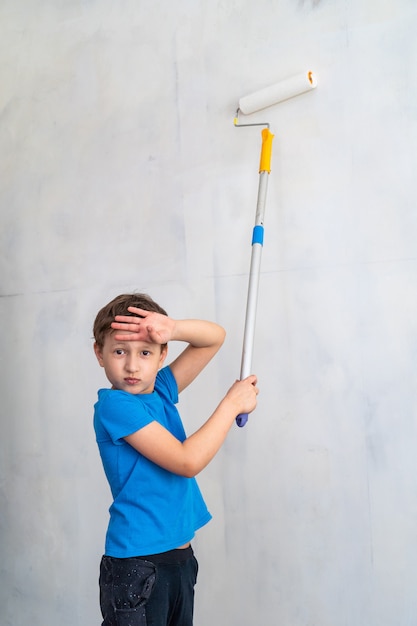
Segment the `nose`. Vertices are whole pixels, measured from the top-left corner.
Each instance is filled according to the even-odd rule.
[[[130,373],[134,373],[138,371],[139,367],[138,366],[138,361],[135,355],[130,354],[127,358],[125,362],[125,367],[126,371]]]

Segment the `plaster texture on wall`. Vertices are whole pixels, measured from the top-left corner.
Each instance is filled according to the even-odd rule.
[[[416,624],[417,493],[416,462],[417,277],[415,180],[417,139],[417,7],[414,0],[285,0],[177,2],[114,0],[3,0],[0,6],[1,285],[2,425],[0,464],[0,621],[2,626],[99,625],[97,580],[110,500],[96,448],[91,419],[97,389],[106,383],[92,353],[92,321],[99,307],[125,290],[146,290],[175,317],[205,317],[222,323],[229,333],[223,351],[183,396],[179,406],[189,433],[207,417],[239,373],[252,229],[255,215],[260,141],[259,128],[235,129],[233,119],[239,97],[299,72],[313,68],[320,82],[316,91],[250,116],[250,122],[269,122],[275,135],[268,194],[253,369],[259,376],[259,406],[244,429],[233,428],[220,454],[198,478],[214,519],[193,541],[200,564],[195,626],[276,626],[410,626]]]

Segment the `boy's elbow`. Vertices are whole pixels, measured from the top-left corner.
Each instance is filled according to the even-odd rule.
[[[188,462],[184,464],[184,465],[181,472],[181,475],[187,478],[193,478],[203,469],[196,464],[191,462]]]
[[[187,478],[193,478],[199,474],[204,468],[208,464],[198,455],[191,455],[183,460],[181,471],[181,475]]]
[[[201,442],[201,436],[196,438],[195,434],[185,440],[182,445],[183,447],[181,461],[181,465],[179,473],[183,476],[189,478],[193,478],[199,474],[209,463],[213,456],[207,449],[207,445]]]
[[[214,345],[216,351],[220,349],[222,346],[225,340],[226,336],[226,331],[222,326],[218,325],[215,326],[217,326],[215,338],[214,336],[213,341],[213,347]]]

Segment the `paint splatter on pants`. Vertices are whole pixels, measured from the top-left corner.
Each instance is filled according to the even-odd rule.
[[[197,578],[198,566],[191,547],[186,549],[173,550],[161,554],[121,559],[103,556],[100,568],[100,603],[103,619],[102,626],[193,626],[194,590]]]

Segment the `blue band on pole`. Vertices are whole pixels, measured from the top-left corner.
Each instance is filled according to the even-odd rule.
[[[261,225],[256,225],[253,230],[252,245],[256,243],[263,245],[264,229],[265,228]]]

